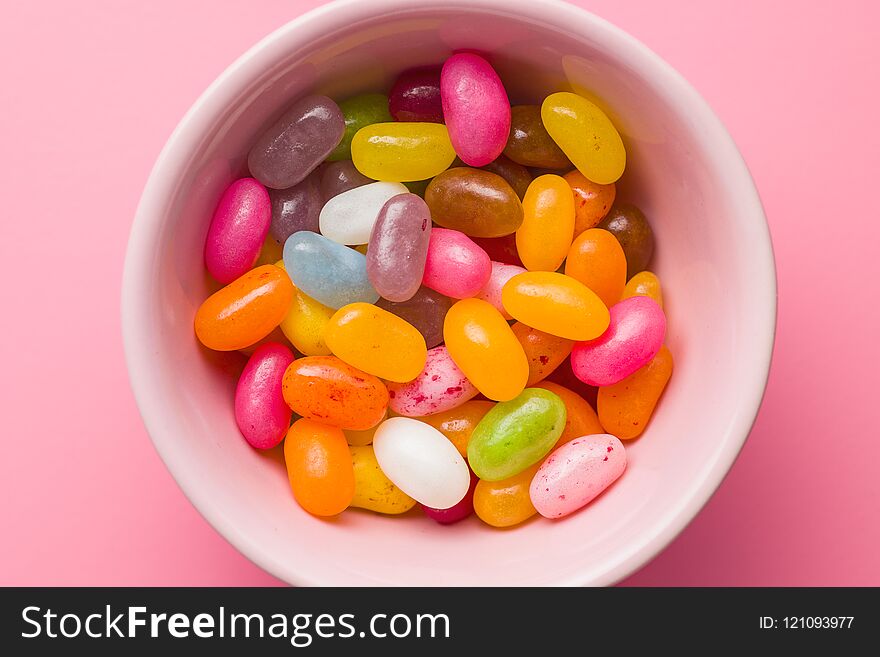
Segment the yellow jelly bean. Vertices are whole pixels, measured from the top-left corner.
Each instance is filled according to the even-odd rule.
[[[568,92],[550,94],[543,102],[541,110],[542,121],[549,134],[575,166],[587,179],[599,184],[609,184],[618,180],[624,171],[626,160],[626,152],[620,135],[610,120],[599,107],[581,96]]]
[[[402,514],[415,506],[416,501],[401,490],[386,476],[380,468],[371,445],[350,446],[355,481],[354,494],[350,506],[365,509],[384,514]]]
[[[265,239],[257,260],[253,266],[256,267],[268,264],[274,264],[278,266],[277,261],[281,261],[283,252],[282,245],[277,242],[270,233]]]
[[[293,300],[286,316],[280,326],[282,332],[298,351],[307,356],[324,356],[332,354],[325,341],[324,336],[327,326],[335,310],[324,305],[309,296],[294,286]],[[277,261],[276,266],[284,269],[283,261]]]
[[[518,253],[525,267],[531,271],[556,271],[565,259],[573,239],[575,220],[574,196],[571,188],[564,178],[557,175],[547,174],[534,179],[529,186],[522,202],[524,214],[523,223],[516,232],[516,244]]]
[[[358,171],[367,177],[378,181],[407,182],[420,181],[434,177],[449,168],[456,156],[445,125],[436,123],[404,122],[373,123],[360,129],[353,138],[351,148],[353,162]]]
[[[484,522],[495,527],[510,527],[523,522],[536,514],[536,510],[531,502],[529,492],[531,481],[542,463],[539,462],[516,475],[500,481],[479,481],[476,486],[473,499],[475,513]]]
[[[528,362],[522,346],[500,312],[488,302],[473,298],[457,301],[447,313],[444,322],[444,340],[451,358],[464,374],[483,395],[494,401],[509,401],[518,395],[525,387],[529,374]]]
[[[557,272],[527,272],[511,277],[502,290],[502,302],[505,309],[511,316],[529,326],[553,335],[571,340],[581,341],[595,339],[605,332],[610,322],[610,315],[607,307],[593,291],[575,279]]]
[[[341,307],[331,318],[324,335],[326,343],[332,353],[345,362],[363,371],[390,381],[403,383],[415,379],[424,369],[427,353],[425,340],[416,328],[401,318],[372,304],[357,302]]]
[[[662,309],[663,305],[661,285],[657,276],[652,272],[645,270],[634,275],[626,284],[622,298],[623,299],[629,298],[635,296],[647,296],[653,299]]]
[[[350,446],[362,446],[369,445],[372,443],[374,435],[378,427],[381,423],[388,415],[387,410],[379,422],[376,423],[373,427],[363,430],[343,430],[347,441]]]

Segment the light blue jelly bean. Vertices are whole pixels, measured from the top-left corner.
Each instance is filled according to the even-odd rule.
[[[300,231],[291,235],[284,244],[283,255],[284,266],[295,286],[314,299],[327,306],[336,309],[355,302],[375,303],[380,296],[369,282],[366,269],[366,257],[357,251],[330,240],[319,234],[309,231]]]

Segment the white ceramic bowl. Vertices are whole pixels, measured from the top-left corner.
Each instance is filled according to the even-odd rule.
[[[658,56],[616,27],[574,6],[550,0],[342,0],[311,12],[277,30],[245,54],[211,85],[180,123],[157,161],[145,190],[130,236],[123,284],[122,315],[127,364],[138,405],[157,450],[189,499],[217,530],[256,564],[293,585],[600,585],[614,583],[648,562],[686,526],[718,487],[748,435],[764,391],[774,337],[776,293],[772,248],[761,204],[745,164],[723,125],[693,88]],[[292,499],[282,461],[251,449],[238,433],[232,413],[236,356],[213,354],[199,346],[193,332],[193,315],[209,289],[202,259],[204,237],[219,194],[230,181],[243,174],[248,147],[294,98],[315,91],[340,99],[361,92],[388,89],[396,74],[405,68],[439,62],[457,48],[486,50],[499,70],[513,102],[537,102],[549,92],[572,89],[598,96],[624,136],[629,161],[617,195],[642,207],[652,223],[658,244],[652,267],[663,281],[669,327],[667,341],[676,359],[675,372],[648,430],[629,447],[629,471],[608,491],[583,511],[560,521],[537,519],[509,531],[492,530],[473,518],[450,528],[423,517],[390,518],[352,510],[329,522],[309,516]]]

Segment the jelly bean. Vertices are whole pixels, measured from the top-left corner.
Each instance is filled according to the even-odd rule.
[[[373,182],[373,180],[361,174],[350,160],[327,163],[320,169],[320,190],[323,201],[325,202],[342,193]]]
[[[483,166],[481,169],[495,174],[503,178],[514,190],[519,199],[522,200],[528,187],[532,180],[532,176],[528,170],[523,166],[502,155],[491,162]]]
[[[383,422],[375,433],[373,446],[380,468],[396,486],[420,503],[438,509],[447,509],[454,506],[465,497],[470,486],[470,472],[464,460],[452,444],[435,428],[413,419],[404,417],[393,417]]]
[[[428,122],[443,123],[443,112],[440,88],[440,69],[435,67],[427,67],[404,71],[395,81],[389,94],[389,107],[390,113],[396,121],[407,122]]]
[[[407,188],[398,182],[375,182],[342,193],[329,200],[320,211],[319,225],[321,234],[327,238],[341,244],[352,245],[367,244],[373,227],[384,204],[395,195],[408,193]]]
[[[258,139],[248,155],[248,167],[254,177],[269,188],[287,189],[304,180],[308,174],[320,165],[340,142],[346,129],[342,112],[335,102],[325,96],[312,95],[299,99]]]
[[[626,466],[626,454],[622,443],[614,436],[607,434],[598,434],[578,438],[560,447],[541,466],[530,484],[530,499],[538,512],[546,518],[558,518],[568,515],[581,508],[593,500],[623,474]]]
[[[352,159],[352,142],[358,131],[369,125],[391,121],[392,119],[388,109],[388,98],[382,94],[373,93],[360,95],[341,102],[339,107],[344,117],[345,129],[340,142],[327,158],[330,162]]]
[[[284,263],[291,280],[303,292],[325,306],[337,309],[349,303],[359,302],[373,303],[378,299],[378,295],[369,282],[366,271],[366,257],[360,253],[328,239],[321,235],[306,231],[301,231],[289,237],[284,246]]]
[[[557,449],[564,444],[583,436],[606,432],[601,423],[596,412],[587,400],[568,388],[550,381],[543,381],[536,384],[536,387],[546,389],[560,397],[565,405],[566,409],[566,420],[564,429],[553,449]]]
[[[350,446],[350,450],[355,480],[354,495],[350,505],[356,508],[360,508],[383,514],[394,515],[405,513],[416,505],[416,501],[396,486],[385,474],[380,467],[375,455],[374,448],[370,445],[363,446]]]
[[[594,228],[580,234],[571,245],[565,265],[565,274],[579,281],[595,292],[606,306],[610,307],[621,299],[626,282],[627,261],[624,252],[614,235],[606,230]]]
[[[431,349],[443,342],[443,325],[446,314],[455,301],[429,288],[422,286],[409,300],[402,302],[393,302],[381,298],[377,301],[376,305],[400,317],[412,325],[421,333],[425,340],[427,348]]]
[[[603,185],[592,182],[576,169],[563,176],[572,189],[575,205],[575,226],[574,233],[576,237],[586,230],[596,227],[599,223],[608,213],[614,201],[616,194],[616,187],[614,183]]]
[[[218,291],[205,300],[196,312],[194,324],[197,337],[206,347],[219,351],[232,351],[249,346],[267,335],[280,324],[287,312],[293,296],[293,286],[284,271],[272,265],[265,265],[250,271]]]
[[[499,403],[485,415],[474,430],[468,445],[468,463],[480,479],[498,481],[514,476],[542,459],[555,445],[565,426],[566,408],[562,400],[555,394],[545,389],[527,388],[517,397],[509,401]]]
[[[498,157],[505,147],[510,130],[511,118],[510,104],[502,82],[493,68],[484,58],[472,53],[458,53],[448,58],[442,66],[440,88],[444,118],[456,152],[467,165],[478,167],[487,164]]]
[[[257,267],[269,264],[275,264],[277,267],[277,262],[281,260],[283,252],[282,245],[277,242],[270,234],[265,239],[256,262],[254,263],[254,267]]]
[[[288,189],[270,191],[272,218],[270,228],[270,233],[278,243],[283,244],[291,234],[304,230],[306,231],[319,232],[319,215],[324,202],[320,191],[318,170],[309,175],[301,182]]]
[[[632,374],[615,384],[603,387],[599,389],[597,406],[601,423],[605,429],[623,440],[636,438],[643,432],[672,374],[673,358],[667,347],[663,346],[652,360]]]
[[[512,318],[503,307],[502,298],[502,290],[507,281],[516,275],[527,271],[521,267],[500,262],[491,262],[491,271],[489,279],[482,289],[477,293],[476,298],[486,301],[492,305],[501,313],[504,318],[508,320]]]
[[[651,298],[638,296],[618,302],[610,310],[610,322],[607,330],[599,338],[575,344],[571,356],[572,369],[577,377],[589,385],[604,386],[615,384],[639,369],[654,357],[662,345],[666,328],[666,320],[662,310]]]
[[[452,298],[462,299],[474,296],[482,289],[489,279],[492,268],[489,256],[466,235],[459,231],[434,227],[430,235],[422,283],[427,287]]]
[[[324,335],[328,324],[335,311],[312,298],[294,286],[293,299],[287,314],[280,326],[281,331],[299,352],[307,356],[321,356],[331,354],[330,350],[325,341]]]
[[[285,345],[270,342],[259,347],[249,359],[238,381],[235,393],[234,406],[236,422],[242,434],[251,446],[260,449],[268,449],[274,447],[282,441],[290,425],[291,410],[284,400],[281,388],[284,372],[294,359],[294,355]]]
[[[474,509],[477,516],[488,525],[501,528],[514,526],[523,522],[534,516],[537,512],[530,499],[529,490],[532,479],[540,466],[539,462],[520,473],[504,480],[496,481],[480,480],[475,489],[474,498]]]
[[[523,222],[523,207],[517,194],[504,178],[488,171],[464,167],[458,167],[447,170],[433,178],[426,189],[425,198],[435,223],[446,228],[459,230],[470,236],[479,237],[499,237],[515,232]]]
[[[541,117],[541,108],[536,105],[519,105],[511,108],[511,126],[504,153],[511,160],[525,166],[553,169],[570,168],[571,164],[565,154],[553,140],[548,133],[543,124]]]
[[[627,283],[623,291],[622,299],[629,298],[635,296],[646,296],[651,298],[663,309],[663,302],[661,285],[657,276],[652,272],[645,270],[634,275]]]
[[[613,206],[606,217],[599,223],[598,227],[611,232],[619,241],[624,251],[627,263],[627,279],[631,278],[637,273],[647,268],[654,250],[654,237],[653,232],[644,214],[633,205],[621,203]]]
[[[502,297],[504,306],[511,316],[528,325],[556,336],[576,340],[588,340],[602,335],[609,323],[609,311],[596,294],[577,280],[556,272],[528,272],[513,277],[503,288]]]
[[[324,335],[327,345],[335,356],[360,370],[387,380],[401,383],[411,381],[421,373],[425,365],[427,350],[421,334],[412,326],[399,317],[372,304],[354,303],[339,309],[330,320]]]
[[[355,493],[355,479],[351,455],[343,434],[340,429],[309,419],[299,419],[291,425],[284,442],[284,456],[290,484],[295,498],[302,508],[313,515],[322,516],[333,516],[345,510],[353,500]]]
[[[497,261],[522,267],[523,263],[519,257],[516,247],[515,233],[497,238],[480,238],[476,237],[472,238],[475,243],[486,251],[492,261]]]
[[[244,178],[235,181],[225,190],[215,211],[209,227],[205,244],[204,256],[207,270],[219,283],[228,284],[252,268],[258,258],[269,228],[271,214],[269,196],[266,188],[253,178]]]
[[[473,400],[464,403],[452,409],[421,418],[420,420],[429,424],[443,433],[456,447],[463,457],[467,457],[467,446],[474,429],[479,422],[494,405],[491,401]]]
[[[556,271],[564,261],[572,242],[574,227],[574,201],[571,189],[562,177],[555,175],[542,175],[532,181],[523,200],[524,221],[516,233],[516,242],[519,255],[527,269],[531,271]]]
[[[350,446],[362,446],[369,445],[372,443],[375,432],[381,422],[385,420],[387,416],[387,408],[385,413],[382,417],[380,421],[374,426],[364,430],[343,430],[347,441]]]
[[[310,418],[342,429],[365,430],[375,426],[384,415],[388,401],[388,392],[383,383],[375,376],[362,372],[334,356],[311,356],[296,360],[290,365],[285,373],[282,384],[284,399],[294,412],[305,418]]]
[[[571,361],[570,356],[566,360],[549,375],[545,381],[552,382],[565,387],[581,397],[595,408],[598,391],[597,387],[588,385],[579,379],[574,373],[571,366]]]
[[[473,499],[475,488],[479,480],[473,473],[470,473],[471,479],[469,488],[463,499],[453,506],[447,509],[439,509],[421,505],[422,510],[427,516],[440,524],[446,525],[456,523],[470,516],[474,512]]]
[[[394,196],[384,204],[372,229],[367,254],[367,275],[374,288],[383,298],[397,302],[407,301],[418,291],[423,277],[432,225],[430,212],[424,201],[416,195],[409,193]]]
[[[527,359],[522,347],[510,327],[499,312],[490,303],[477,299],[465,299],[456,303],[447,313],[444,324],[444,338],[451,357],[465,375],[484,396],[495,401],[508,401],[520,394],[525,387],[529,372]]]
[[[526,355],[529,367],[529,375],[526,386],[530,387],[546,377],[564,361],[568,358],[574,343],[572,340],[555,336],[531,327],[520,322],[516,322],[511,328],[523,348]]]
[[[578,170],[591,181],[601,184],[610,184],[619,179],[625,167],[626,153],[619,133],[605,114],[593,103],[582,97],[570,92],[558,92],[546,97],[541,108],[541,118],[548,133]]]
[[[428,351],[424,370],[412,381],[403,384],[388,382],[389,408],[401,416],[420,417],[442,412],[458,407],[478,394],[477,390],[451,358],[445,344]]]
[[[456,157],[445,125],[436,123],[374,123],[359,130],[352,141],[351,148],[352,160],[359,171],[366,176],[377,180],[390,181],[419,181],[434,177],[448,168]]]

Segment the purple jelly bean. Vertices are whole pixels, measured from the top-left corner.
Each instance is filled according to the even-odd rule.
[[[454,300],[426,287],[422,286],[409,300],[401,302],[394,302],[381,298],[377,301],[376,305],[400,317],[412,325],[421,333],[425,340],[427,348],[431,349],[443,342],[443,326],[446,314],[453,304]]]
[[[220,283],[227,284],[238,278],[252,268],[257,259],[269,229],[271,214],[271,207],[269,195],[265,187],[253,178],[244,178],[235,181],[225,190],[215,211],[206,238],[204,255],[206,266],[210,274]]]
[[[473,472],[471,472],[471,481],[469,489],[464,498],[455,505],[447,509],[438,509],[421,505],[422,510],[426,515],[440,524],[448,525],[458,522],[470,516],[474,511],[473,499],[476,486],[479,480]]]
[[[269,342],[258,347],[250,357],[240,377],[236,388],[234,405],[236,422],[242,434],[250,445],[259,449],[269,449],[279,444],[283,439],[290,425],[291,410],[283,398],[282,389],[283,376],[287,368],[294,361],[294,355],[290,349],[279,343]]]
[[[289,236],[296,232],[304,230],[314,232],[319,232],[319,216],[323,201],[320,189],[318,171],[311,173],[305,180],[290,188],[281,190],[270,190],[269,194],[271,201],[271,216],[270,233],[279,244],[283,244]]]
[[[395,82],[389,94],[389,112],[395,120],[403,122],[426,122],[443,123],[443,108],[441,100],[440,83],[440,69],[436,67],[427,67],[408,70],[401,73]]]
[[[342,193],[376,181],[365,176],[358,171],[351,160],[344,160],[326,163],[321,169],[320,191],[324,202]]]
[[[251,174],[266,186],[275,189],[287,189],[303,181],[335,148],[344,134],[345,124],[342,112],[335,102],[325,96],[312,95],[299,99],[259,138],[249,153],[248,164]]]
[[[367,251],[367,275],[374,288],[383,298],[396,302],[408,301],[418,290],[423,277],[432,224],[430,212],[424,200],[415,194],[407,193],[392,197],[384,204],[372,229]]]

